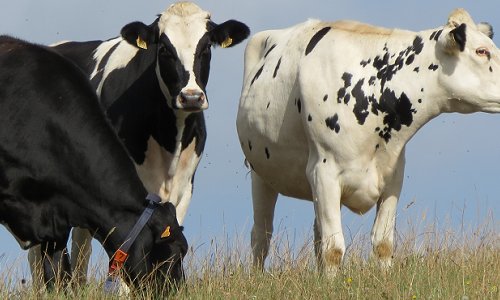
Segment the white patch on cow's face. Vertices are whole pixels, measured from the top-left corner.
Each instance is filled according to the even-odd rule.
[[[162,78],[159,60],[156,67],[156,71],[159,78],[161,89],[168,99],[176,98],[172,106],[176,108],[184,108],[181,99],[180,94],[185,93],[190,94],[201,93],[204,101],[199,110],[203,110],[208,108],[208,102],[205,98],[204,86],[200,86],[196,78],[200,75],[195,73],[195,59],[200,41],[207,31],[207,24],[210,20],[210,13],[202,10],[197,6],[191,3],[183,3],[182,5],[176,4],[176,7],[171,6],[163,13],[158,23],[159,31],[159,50],[161,49],[162,35],[165,35],[174,48],[178,59],[183,67],[185,72],[189,74],[187,82],[183,82],[185,85],[180,88],[178,95],[172,95],[165,83],[165,78]]]

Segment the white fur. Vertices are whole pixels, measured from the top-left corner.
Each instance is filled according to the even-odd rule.
[[[96,91],[97,95],[100,97],[103,85],[109,74],[115,70],[126,67],[129,62],[134,58],[139,50],[138,48],[131,45],[120,37],[107,41],[103,42],[95,51],[94,55],[94,59],[96,63],[94,70],[91,74],[90,79],[94,78],[98,72],[103,71],[103,75]],[[117,44],[119,44],[110,56],[107,62],[104,67],[104,70],[100,70],[99,66],[101,62],[104,57],[110,50],[110,49]]]
[[[202,37],[207,31],[206,25],[210,18],[210,13],[202,10],[194,4],[189,2],[179,2],[172,5],[162,14],[158,23],[160,30],[160,34],[166,34],[172,44],[175,48],[178,56],[182,64],[189,73],[189,81],[185,87],[180,92],[194,91],[203,93],[203,91],[196,82],[196,78],[193,70],[195,55],[198,43]],[[165,95],[169,98],[176,95],[170,95],[166,86],[164,85],[163,80],[160,80],[160,85]],[[208,109],[208,101],[205,101],[200,110]],[[178,97],[177,99],[177,107],[182,107]],[[157,76],[161,78],[158,65],[157,66]]]
[[[449,31],[455,28],[454,20],[473,24],[466,11],[456,10],[450,16],[450,21],[445,27],[416,33],[402,30],[379,28],[356,22],[323,22],[313,20],[285,29],[258,33],[249,41],[245,54],[245,76],[237,120],[237,129],[244,154],[252,167],[252,188],[254,211],[254,226],[252,230],[252,245],[254,253],[254,263],[262,267],[269,248],[275,204],[279,194],[313,201],[316,218],[315,237],[319,262],[328,274],[334,275],[346,248],[342,231],[340,207],[344,205],[356,213],[363,214],[377,204],[377,212],[371,236],[374,252],[386,267],[390,264],[393,242],[396,206],[403,182],[405,145],[421,126],[443,112],[500,112],[500,52],[490,39],[478,31],[476,26],[467,26],[467,43],[464,51],[460,52],[457,45],[450,42]],[[393,90],[398,97],[404,92],[412,102],[413,120],[410,126],[403,125],[399,131],[393,129],[391,139],[387,142],[378,135],[375,128],[384,128],[385,113],[379,112],[377,116],[371,112],[372,104],[368,107],[369,115],[361,126],[353,112],[356,100],[352,95],[348,105],[337,102],[337,91],[344,86],[341,74],[348,72],[353,75],[347,93],[351,92],[354,86],[360,79],[365,78],[362,89],[367,96],[373,95],[380,101],[380,81],[369,87],[368,78],[377,75],[377,70],[372,66],[374,57],[379,54],[383,57],[385,46],[396,55],[388,63],[393,64],[400,51],[411,45],[417,34],[423,38],[424,48],[411,65],[406,65],[384,86]],[[306,57],[305,50],[314,33],[328,26],[333,27]],[[336,113],[341,130],[337,133],[326,126],[325,120]],[[478,47],[487,47],[491,54],[491,60],[475,54]],[[433,31],[443,30],[438,43],[429,39]],[[281,57],[281,63],[277,77],[273,78],[274,69]],[[264,64],[264,69],[258,78],[251,84],[257,72]],[[369,65],[363,67],[359,62],[372,57]],[[427,68],[431,63],[439,66],[435,72]],[[388,244],[389,252],[383,252],[380,247]],[[275,47],[265,58],[264,55],[274,43]],[[301,113],[297,107],[297,99],[301,99]],[[322,100],[326,94],[330,96],[327,101]],[[265,147],[271,157],[266,158]],[[413,70],[418,66],[419,72]]]

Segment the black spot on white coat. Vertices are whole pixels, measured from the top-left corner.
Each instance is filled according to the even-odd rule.
[[[330,31],[331,27],[325,27],[319,31],[312,37],[307,46],[305,51],[305,55],[308,55],[314,48],[321,39]]]
[[[338,121],[339,119],[338,114],[333,115],[335,116],[329,117],[325,120],[326,126],[337,133],[340,131],[340,124],[339,126]]]
[[[277,63],[277,64],[273,73],[273,78],[276,78],[281,62],[281,58],[280,58]]]
[[[374,86],[375,84],[375,82],[377,78],[375,76],[371,76],[368,82],[370,86]]]
[[[343,99],[345,104],[349,103],[350,95],[346,93],[347,88],[351,86],[351,82],[353,75],[347,72],[344,72],[341,78],[344,82],[344,87],[340,88],[337,93],[337,95],[338,103],[342,103],[342,101]]]
[[[360,63],[360,65],[364,67],[365,67],[369,64],[371,63],[371,59],[366,60],[368,61],[362,60]]]
[[[269,50],[268,50],[264,56],[265,59],[271,51],[277,46],[277,44],[273,44],[275,45],[271,46]]]
[[[412,108],[412,104],[410,100],[404,92],[398,97],[396,96],[394,91],[386,88],[380,99],[379,103],[373,103],[377,110],[385,113],[383,121],[385,127],[379,132],[379,136],[383,138],[387,142],[389,142],[393,130],[399,131],[402,127],[402,125],[409,126],[413,123],[413,114],[417,112]]]
[[[356,100],[353,111],[360,125],[363,125],[369,113],[368,110],[369,102],[362,88],[364,82],[364,78],[359,80],[352,90],[352,92],[351,92],[353,96]]]
[[[256,73],[254,77],[251,82],[251,86],[255,81],[256,80],[257,80],[261,74],[264,68],[264,64]]]

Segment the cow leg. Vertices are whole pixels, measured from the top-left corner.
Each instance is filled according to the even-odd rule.
[[[315,214],[315,249],[318,261],[318,268],[328,276],[335,276],[342,261],[345,251],[345,242],[342,230],[341,221],[340,187],[331,179],[336,177],[330,166],[323,163],[315,164],[311,169],[308,165],[307,173],[312,189]]]
[[[33,286],[38,290],[40,290],[44,288],[43,274],[42,257],[41,248],[40,244],[30,248],[28,252],[28,259],[31,273],[32,277]]]
[[[253,251],[253,260],[254,266],[263,270],[265,260],[267,256],[273,231],[273,222],[275,207],[278,195],[278,192],[265,182],[262,179],[262,178],[253,171],[251,172],[252,180],[252,196],[254,216],[254,224],[251,233],[251,244]]]
[[[405,159],[404,148],[399,157],[393,177],[386,190],[382,195],[377,203],[377,210],[371,234],[372,248],[372,256],[376,257],[384,268],[390,267],[393,254],[394,244],[394,234],[396,210],[398,201],[402,187],[404,174]]]
[[[87,276],[88,268],[89,261],[92,250],[91,242],[92,236],[88,230],[81,228],[77,227],[73,228],[72,235],[71,266],[73,267],[73,281],[78,287],[82,287],[86,284],[87,280]]]
[[[321,254],[321,237],[320,235],[318,221],[316,217],[314,220],[313,226],[314,236],[314,241],[313,239],[314,245],[314,249],[316,257],[319,258]]]
[[[42,243],[43,261],[44,281],[49,291],[53,290],[60,291],[60,289],[64,290],[71,279],[71,270],[69,256],[66,248],[67,238],[65,242],[46,242]]]

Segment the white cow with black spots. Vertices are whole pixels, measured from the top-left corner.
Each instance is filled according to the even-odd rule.
[[[315,246],[320,268],[330,275],[334,275],[343,258],[346,248],[341,223],[341,205],[346,206],[355,213],[364,214],[376,205],[377,211],[371,235],[373,254],[385,266],[391,265],[396,207],[402,186],[405,160],[404,153],[406,143],[428,121],[444,112],[470,113],[479,111],[491,113],[500,113],[500,51],[491,40],[492,32],[488,24],[476,25],[466,11],[458,9],[451,13],[445,27],[417,32],[376,27],[352,21],[326,22],[311,20],[287,29],[261,32],[251,38],[245,51],[245,76],[237,120],[237,127],[242,149],[251,167],[254,220],[251,238],[255,265],[263,267],[273,229],[273,215],[278,194],[313,201],[316,216],[314,224]]]

